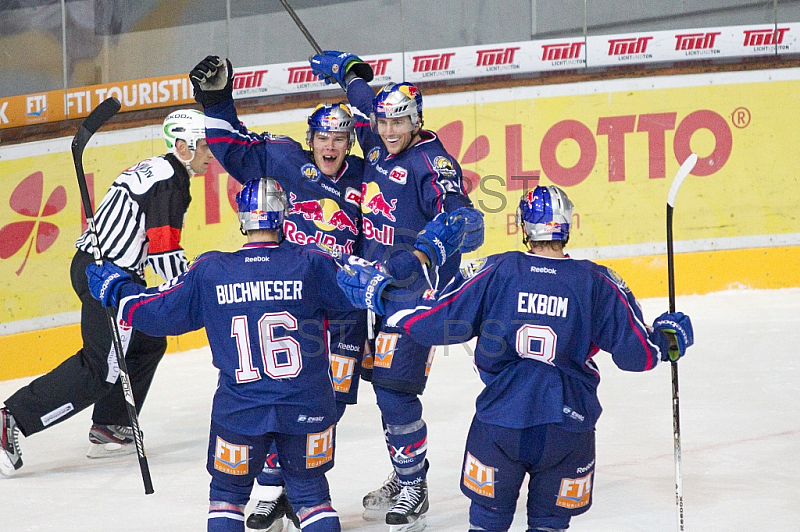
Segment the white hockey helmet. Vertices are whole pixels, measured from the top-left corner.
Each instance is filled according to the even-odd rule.
[[[177,140],[184,140],[192,152],[196,149],[197,141],[205,138],[205,126],[204,122],[205,116],[202,112],[192,109],[183,109],[174,111],[167,116],[163,123],[163,132],[167,150],[171,153],[176,153],[176,144]]]

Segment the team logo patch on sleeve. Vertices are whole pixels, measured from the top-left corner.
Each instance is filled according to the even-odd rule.
[[[462,481],[464,486],[468,489],[480,495],[491,498],[495,497],[495,469],[489,466],[483,464],[468,452],[465,459]]]
[[[606,268],[608,272],[610,278],[623,292],[627,293],[631,291],[622,277],[610,268]]]
[[[343,356],[338,354],[331,353],[330,358],[330,364],[334,390],[341,393],[349,393],[356,362],[355,358]]]
[[[333,460],[333,425],[323,432],[317,433],[311,433],[307,435],[306,469],[310,469],[318,467]]]
[[[438,175],[445,177],[451,178],[457,175],[456,171],[450,159],[444,156],[437,156],[433,162],[433,166]]]
[[[374,367],[391,368],[394,353],[399,335],[395,333],[388,333],[380,332],[375,341],[375,351],[373,362]]]
[[[232,444],[217,436],[216,442],[214,462],[214,468],[217,470],[227,474],[240,476],[248,474],[249,455],[249,447],[245,445]]]
[[[572,509],[584,507],[588,505],[591,499],[592,477],[591,471],[588,475],[576,479],[566,478],[562,478],[561,484],[556,502],[556,506]]]
[[[460,273],[465,280],[469,279],[473,277],[480,272],[486,263],[487,259],[485,258],[479,258],[469,262],[460,269]]]

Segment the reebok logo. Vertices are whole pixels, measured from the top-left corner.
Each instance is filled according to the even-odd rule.
[[[532,266],[530,270],[533,273],[543,273],[556,275],[557,274],[557,270],[552,268]]]

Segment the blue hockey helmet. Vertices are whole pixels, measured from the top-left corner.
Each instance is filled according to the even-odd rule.
[[[384,86],[376,96],[373,102],[373,114],[375,118],[393,118],[409,116],[411,120],[412,128],[413,129],[423,124],[422,113],[423,105],[422,98],[422,94],[416,86],[408,82],[390,83]]]
[[[253,179],[244,184],[243,188],[236,196],[237,209],[242,231],[259,230],[276,230],[281,229],[288,210],[288,204],[285,191],[277,181],[268,177]]]
[[[522,196],[516,215],[516,223],[523,231],[525,235],[524,241],[567,241],[569,237],[570,226],[574,207],[564,191],[557,186],[537,186]]]
[[[355,119],[347,105],[340,103],[333,104],[323,103],[317,106],[308,118],[308,128],[306,136],[306,141],[310,146],[313,139],[314,132],[343,132],[348,133],[349,137],[348,150],[355,144]]]

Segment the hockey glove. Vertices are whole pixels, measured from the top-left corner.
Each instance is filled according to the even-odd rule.
[[[662,354],[662,361],[668,361],[675,362],[685,354],[686,349],[694,344],[693,329],[689,316],[679,312],[671,313],[667,312],[658,317],[653,324],[653,328],[666,334],[672,344],[667,353]]]
[[[101,302],[104,307],[116,307],[118,302],[118,294],[123,285],[131,281],[131,276],[117,266],[104,260],[102,267],[93,263],[87,266],[86,271],[90,292],[94,298]]]
[[[477,250],[484,243],[484,214],[477,209],[469,207],[462,207],[453,212],[450,216],[461,216],[465,219],[464,226],[464,240],[459,250],[462,254]]]
[[[312,73],[327,84],[336,82],[344,87],[355,77],[359,77],[368,82],[372,81],[374,74],[371,66],[355,55],[350,53],[328,50],[320,54],[314,55],[310,60]]]
[[[415,243],[414,248],[423,252],[428,258],[430,265],[440,266],[444,265],[448,257],[458,251],[462,244],[464,237],[465,220],[463,216],[455,216],[462,208],[451,214],[441,213],[428,223],[418,235]]]
[[[194,88],[195,100],[205,108],[212,106],[232,98],[233,84],[233,69],[230,61],[216,56],[208,56],[196,65],[189,75],[190,80]]]
[[[384,291],[395,280],[390,276],[380,271],[373,266],[367,264],[351,263],[342,267],[337,273],[337,282],[353,306],[357,308],[371,310],[379,315],[385,314],[385,308],[382,296]]]

